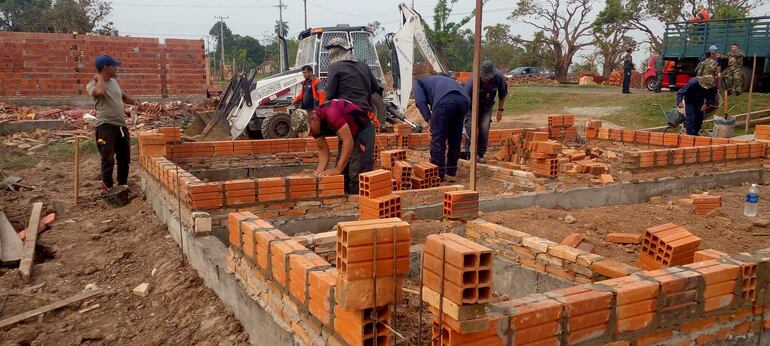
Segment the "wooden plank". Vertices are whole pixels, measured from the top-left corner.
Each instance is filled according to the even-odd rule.
[[[15,262],[21,259],[23,251],[23,244],[13,227],[2,210],[0,210],[0,262],[6,263],[7,262]]]
[[[0,321],[0,330],[4,329],[15,324],[25,320],[66,306],[91,297],[104,293],[104,290],[100,289],[89,289],[91,290],[86,290],[76,295],[70,297],[44,306]]]
[[[443,302],[443,313],[455,320],[460,321],[475,319],[477,319],[485,316],[486,312],[485,311],[486,304],[476,304],[460,306],[444,297]],[[422,297],[423,301],[427,303],[435,309],[439,309],[440,294],[423,285],[423,293]]]
[[[19,267],[19,272],[22,279],[25,282],[29,281],[31,274],[31,270],[34,259],[36,243],[37,238],[41,212],[42,212],[42,202],[35,202],[32,211],[27,228],[27,233],[22,256]]]

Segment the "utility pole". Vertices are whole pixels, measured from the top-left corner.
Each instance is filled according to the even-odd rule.
[[[225,62],[225,49],[224,45],[223,28],[223,23],[224,19],[229,19],[229,17],[218,16],[214,16],[220,20],[220,33],[221,55],[221,61],[220,66],[222,79],[225,80],[226,78],[224,66]]]
[[[308,28],[307,19],[307,0],[303,0],[304,6],[304,28],[306,29]]]
[[[281,49],[281,45],[283,44],[283,40],[280,39],[283,38],[283,30],[282,9],[283,9],[285,5],[283,5],[282,0],[279,0],[279,6],[278,4],[279,12],[279,26],[277,32],[279,39],[279,53],[280,67],[281,71],[285,70],[286,66],[284,66],[284,59],[283,55],[284,55],[283,49]]]

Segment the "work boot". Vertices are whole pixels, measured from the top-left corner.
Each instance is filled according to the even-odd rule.
[[[445,176],[445,181],[448,182],[453,183],[457,181],[456,176],[448,175]]]
[[[477,159],[477,163],[482,163],[482,164],[486,163],[486,160],[482,157],[478,157]]]

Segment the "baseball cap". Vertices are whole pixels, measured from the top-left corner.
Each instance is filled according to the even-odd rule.
[[[483,79],[491,79],[495,74],[495,70],[493,62],[489,60],[486,60],[480,63],[480,77]]]
[[[711,89],[715,87],[715,80],[713,76],[709,75],[699,76],[698,82],[701,87],[705,89]]]
[[[337,38],[333,38],[323,47],[327,50],[334,48],[339,48],[347,50],[348,50],[352,49],[347,39],[346,39],[338,37]]]
[[[709,51],[718,51],[718,47],[716,45],[712,45],[709,47]]]
[[[106,66],[119,66],[123,63],[114,59],[110,56],[108,55],[101,55],[96,58],[95,62],[95,66],[97,69],[101,69]]]
[[[291,123],[292,131],[296,133],[298,137],[302,138],[307,136],[309,132],[308,114],[306,110],[298,109],[294,110],[291,116]]]

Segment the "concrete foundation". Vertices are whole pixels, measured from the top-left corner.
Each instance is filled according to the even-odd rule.
[[[527,268],[515,263],[496,257],[493,264],[493,286],[495,291],[513,298],[524,296],[535,293],[540,293],[556,289],[574,286],[572,282],[558,278],[550,274]]]
[[[226,261],[228,249],[220,240],[213,236],[194,237],[189,229],[180,228],[180,222],[178,218],[165,204],[159,193],[168,193],[164,191],[157,191],[145,188],[145,177],[142,177],[142,187],[146,197],[146,201],[153,209],[160,220],[166,224],[171,236],[179,245],[192,267],[196,269],[207,287],[211,288],[241,323],[245,331],[249,334],[253,345],[298,345],[289,326],[279,324],[272,315],[263,309],[248,295],[234,275],[229,273]]]
[[[5,135],[23,132],[33,132],[38,129],[47,130],[59,129],[65,127],[68,120],[64,119],[44,119],[40,120],[26,120],[2,122],[0,124],[0,135]]]

